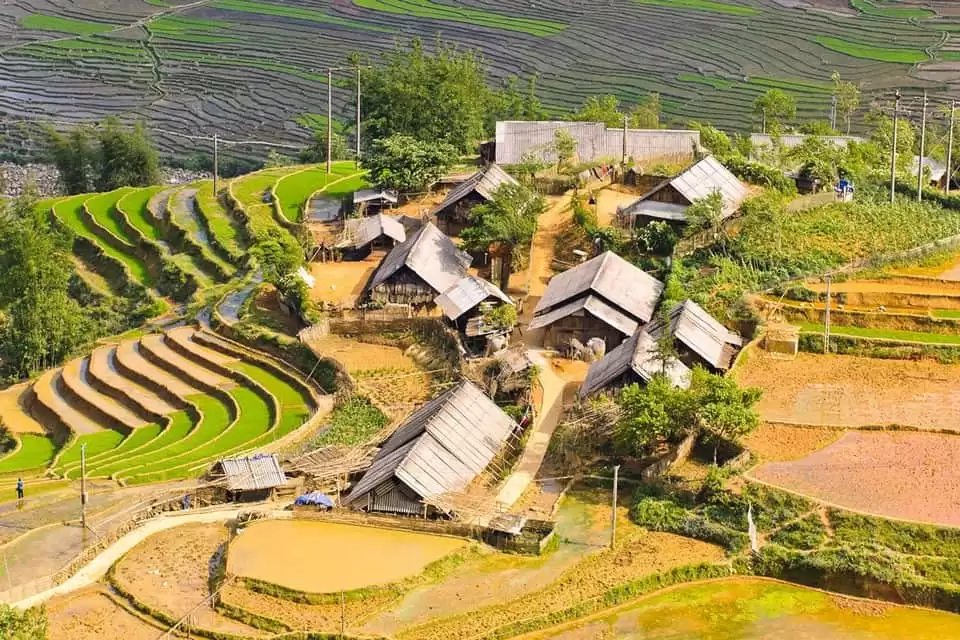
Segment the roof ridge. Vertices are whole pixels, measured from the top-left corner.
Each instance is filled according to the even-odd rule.
[[[616,255],[613,251],[608,249],[608,250],[593,259],[600,258],[600,264],[590,283],[590,290],[595,292],[595,286],[603,272],[607,264],[608,257],[611,255]]]

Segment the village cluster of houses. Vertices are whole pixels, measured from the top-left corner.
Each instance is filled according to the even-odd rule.
[[[553,277],[524,331],[541,331],[543,347],[564,350],[572,344],[599,345],[580,394],[583,398],[631,384],[648,382],[656,373],[665,373],[678,388],[688,386],[691,369],[699,364],[716,373],[728,370],[742,345],[741,339],[690,299],[679,303],[665,316],[657,316],[665,284],[613,252],[601,253]],[[495,163],[491,163],[454,188],[423,222],[391,217],[383,207],[391,204],[391,195],[374,189],[357,195],[370,215],[347,221],[342,246],[360,257],[375,251],[385,252],[364,290],[364,301],[439,311],[465,339],[488,341],[491,335],[510,330],[485,326],[485,313],[500,305],[514,305],[514,301],[496,285],[470,271],[474,256],[459,249],[453,238],[468,224],[471,207],[491,199],[498,188],[515,180]],[[464,490],[491,462],[520,427],[474,384],[464,380],[414,412],[385,442],[368,469],[344,499],[343,505],[367,511],[429,516],[436,497]],[[658,219],[676,227],[686,224],[685,211],[693,202],[718,190],[723,197],[723,216],[733,215],[748,193],[745,186],[709,155],[673,178],[667,179],[618,213],[634,228]],[[657,354],[657,342],[666,332],[674,336],[679,356],[666,362]],[[598,127],[583,126],[580,133],[601,149],[614,143]],[[664,132],[663,145],[687,140],[676,132]],[[517,153],[516,145],[507,145],[502,153]],[[502,128],[498,126],[498,159]]]

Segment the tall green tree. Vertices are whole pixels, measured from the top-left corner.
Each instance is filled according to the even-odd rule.
[[[714,446],[713,457],[716,466],[718,445],[725,441],[736,441],[752,432],[759,425],[759,417],[754,407],[762,395],[762,390],[755,388],[740,388],[734,379],[712,374],[700,367],[695,367],[691,377],[690,392],[698,426],[705,439]]]
[[[124,128],[117,119],[108,119],[98,132],[99,151],[98,156],[99,175],[96,181],[97,191],[108,191],[125,186],[149,186],[160,182],[159,163],[159,156],[142,123],[138,123],[131,129]]]
[[[71,244],[69,236],[52,227],[48,213],[37,210],[34,196],[29,194],[15,201],[13,205],[0,207],[0,330],[0,369],[7,378],[24,378],[58,364],[86,339],[87,326],[80,306],[68,293],[73,267],[69,254]]]
[[[573,114],[571,120],[587,122],[603,122],[608,128],[623,127],[623,115],[620,111],[620,103],[617,97],[613,95],[606,95],[602,96],[589,96],[579,110]]]
[[[656,129],[660,128],[661,106],[660,93],[652,92],[639,102],[630,114],[630,124],[632,128],[647,129]]]
[[[459,50],[456,45],[436,40],[432,52],[427,50],[421,40],[415,39],[406,45],[398,43],[393,50],[383,53],[377,63],[361,70],[364,117],[364,136],[369,142],[397,135],[409,136],[424,141],[443,142],[453,146],[460,153],[472,152],[475,144],[486,136],[486,115],[495,103],[496,97],[488,85],[486,62],[476,50]]]
[[[791,95],[779,89],[771,89],[756,99],[754,103],[754,114],[761,117],[762,131],[766,133],[768,124],[774,124],[781,127],[787,121],[795,117],[796,113],[796,102]]]
[[[44,607],[35,607],[22,611],[8,605],[0,604],[0,638],[7,640],[47,640],[47,620]]]
[[[648,452],[650,446],[660,441],[672,439],[694,428],[694,416],[689,395],[686,391],[676,388],[665,375],[659,373],[654,375],[645,387],[635,384],[623,388],[618,395],[617,402],[621,411],[621,416],[614,428],[614,440],[618,450],[628,455],[643,456]]]
[[[470,213],[471,223],[460,235],[468,248],[478,251],[487,251],[492,244],[503,244],[511,257],[506,269],[500,272],[499,286],[506,290],[511,270],[520,262],[536,231],[539,217],[548,207],[544,197],[521,184],[504,184],[497,189],[489,202],[475,206]]]
[[[369,171],[371,180],[377,184],[403,192],[412,192],[423,191],[443,175],[456,160],[456,149],[448,143],[421,141],[407,135],[394,135],[388,138],[377,140],[362,158],[362,166]]]
[[[97,152],[92,141],[92,131],[85,127],[77,127],[65,134],[58,132],[52,128],[48,131],[54,162],[58,170],[60,184],[66,193],[73,195],[92,191],[92,179],[98,163]]]
[[[832,89],[832,95],[837,99],[837,115],[844,121],[846,134],[850,135],[852,115],[856,112],[860,105],[860,89],[855,83],[847,81],[843,81],[838,71],[834,71],[831,75]]]
[[[709,195],[694,202],[687,209],[685,213],[687,220],[687,234],[693,235],[703,230],[710,230],[715,238],[721,234],[723,227],[723,208],[724,202],[722,194],[719,190],[714,190]]]
[[[571,163],[576,154],[577,148],[577,141],[566,129],[557,129],[554,134],[553,148],[557,158],[557,171],[560,172],[563,168]]]

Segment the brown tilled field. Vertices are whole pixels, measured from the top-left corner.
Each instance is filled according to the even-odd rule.
[[[846,432],[839,429],[804,427],[767,423],[762,423],[756,430],[743,439],[743,445],[753,453],[760,461],[767,462],[796,460],[818,451],[838,440]]]
[[[951,435],[899,432],[864,432],[850,431],[835,443],[800,460],[764,463],[750,473],[755,479],[846,508],[888,517],[960,527],[960,437]]]
[[[194,625],[210,630],[243,636],[260,637],[266,634],[224,617],[214,611],[209,604],[203,604],[209,593],[211,560],[227,539],[227,532],[222,523],[207,524],[187,524],[152,535],[134,548],[116,566],[115,579],[127,591],[142,601],[176,619],[190,613]]]
[[[363,261],[320,262],[310,263],[309,270],[315,281],[314,286],[311,290],[311,299],[317,302],[325,302],[348,308],[354,307],[368,281],[384,256],[385,252],[374,252]]]
[[[161,629],[151,625],[119,606],[105,594],[95,589],[80,592],[54,600],[47,604],[48,632],[50,640],[154,640],[162,633]]]
[[[778,359],[757,348],[732,373],[741,385],[762,388],[763,394],[758,406],[762,420],[778,423],[858,427],[899,425],[930,429],[960,430],[960,367],[925,361],[886,360],[846,356],[799,353],[794,360]]]

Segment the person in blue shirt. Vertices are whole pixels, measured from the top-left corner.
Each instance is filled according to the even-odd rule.
[[[18,500],[23,500],[24,496],[24,484],[22,478],[18,477],[16,487],[17,494]]]

